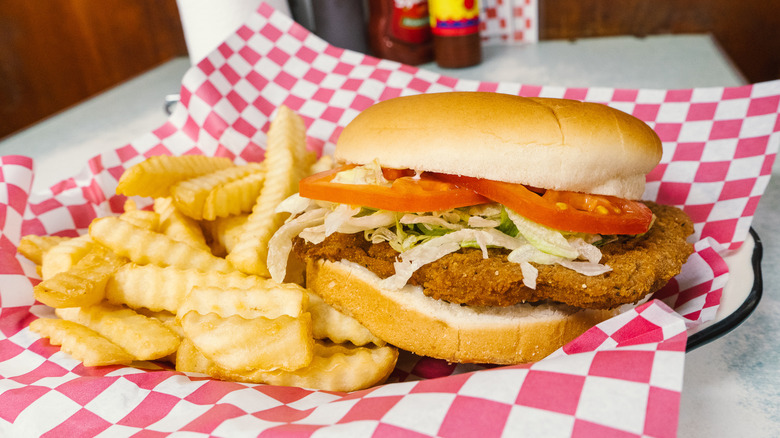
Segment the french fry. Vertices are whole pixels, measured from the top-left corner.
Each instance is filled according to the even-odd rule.
[[[203,355],[195,346],[192,341],[184,337],[176,353],[175,363],[176,371],[203,374],[209,374],[210,368],[215,366],[214,362]]]
[[[193,287],[176,313],[182,315],[192,311],[202,314],[213,313],[222,317],[237,315],[245,319],[251,319],[261,317],[272,319],[278,318],[284,315],[295,318],[299,317],[306,311],[308,300],[308,295],[305,289],[293,284],[279,284],[268,282],[259,287],[249,288],[232,288],[208,287],[197,285]]]
[[[49,236],[25,235],[20,241],[17,251],[22,255],[37,265],[41,265],[42,263],[43,255],[51,249],[64,241],[71,239],[69,237]]]
[[[313,292],[307,290],[308,298],[308,310],[312,315],[312,331],[314,339],[328,339],[337,343],[342,343],[349,342],[357,346],[361,346],[373,343],[378,346],[384,346],[385,342],[371,333],[368,329],[353,318],[345,314],[340,312],[328,304]]]
[[[238,315],[222,317],[214,313],[202,315],[195,311],[177,316],[185,334],[204,355],[219,366],[228,370],[245,371],[253,369],[273,370],[277,369],[294,370],[307,366],[312,361],[314,341],[311,334],[310,314],[306,313],[296,318],[285,315],[272,319],[261,317],[246,319]]]
[[[239,179],[214,188],[210,191],[203,204],[202,213],[202,219],[207,220],[214,220],[219,217],[225,217],[237,215],[250,212],[254,206],[260,193],[265,181],[265,172],[256,172]]]
[[[206,243],[204,234],[197,221],[185,215],[178,210],[173,203],[172,197],[162,197],[154,199],[154,211],[160,215],[160,220],[159,231],[174,240],[188,244],[195,248],[210,251],[212,251]]]
[[[234,165],[229,158],[221,157],[209,157],[198,155],[172,156],[161,156],[150,157],[126,170],[121,176],[116,189],[116,193],[128,196],[146,196],[155,198],[169,195],[170,187],[180,181],[192,178]]]
[[[30,327],[86,365],[128,364],[134,360],[170,360],[179,371],[203,373],[225,380],[299,386],[336,391],[352,391],[383,382],[394,368],[398,353],[355,320],[335,310],[289,275],[282,284],[270,280],[266,264],[269,240],[288,215],[275,211],[278,204],[297,191],[299,178],[334,167],[332,156],[320,157],[306,150],[305,125],[301,117],[282,105],[271,124],[264,162],[236,166],[228,158],[154,156],[130,168],[120,177],[117,194],[155,197],[153,211],[139,209],[135,199],[126,199],[122,216],[94,219],[87,235],[65,241],[25,236],[18,252],[39,265],[45,279],[33,289],[36,299],[53,307],[60,319],[35,320]]]
[[[161,266],[172,266],[184,268],[190,268],[205,271],[229,272],[235,270],[225,259],[217,257],[204,250],[198,250],[184,243],[176,241],[165,235],[140,228],[114,217],[110,216],[93,220],[89,228],[89,233],[93,240],[102,244],[137,264],[155,264]]]
[[[203,213],[205,201],[211,192],[225,185],[256,173],[262,173],[264,166],[259,163],[250,163],[246,165],[230,167],[213,172],[205,174],[201,176],[181,181],[173,186],[170,190],[175,204],[180,211],[191,218],[198,220],[204,219]]]
[[[55,274],[69,270],[72,267],[94,247],[94,243],[87,234],[81,236],[65,240],[59,244],[45,252],[42,256],[41,269],[41,275],[43,280],[53,277]]]
[[[268,369],[280,369],[293,370],[307,365],[312,357],[313,340],[311,330],[311,315],[305,311],[308,297],[304,289],[295,285],[281,285],[269,281],[262,287],[250,289],[224,289],[195,286],[188,295],[177,313],[177,318],[185,334],[205,356],[228,370]]]
[[[95,331],[123,349],[137,360],[153,360],[165,357],[175,352],[179,346],[180,340],[179,336],[170,330],[159,320],[141,315],[129,309],[102,303],[93,306],[56,309],[54,313],[62,319],[75,322]]]
[[[297,186],[297,182],[313,173],[312,170],[317,162],[318,160],[316,153],[303,149],[298,151],[300,154],[297,159],[296,178],[296,188]]]
[[[228,371],[220,367],[201,353],[190,340],[184,339],[177,353],[176,371],[207,374],[220,379],[250,383],[261,383],[282,386],[295,386],[319,390],[349,392],[367,388],[384,382],[393,370],[398,359],[398,351],[393,347],[357,347],[317,341],[314,347],[314,356],[310,365],[292,372],[278,370],[269,372],[256,370],[244,372]]]
[[[137,204],[135,200],[131,198],[127,198],[129,199],[126,199],[123,205],[123,211],[126,212],[135,210],[139,210]]]
[[[195,286],[208,287],[248,289],[262,287],[269,281],[256,276],[250,276],[236,271],[228,273],[204,272],[193,269],[184,269],[173,267],[162,267],[154,265],[145,265],[127,264],[116,271],[109,280],[106,286],[106,300],[114,304],[125,304],[135,309],[146,308],[152,311],[165,311],[176,313],[183,304],[187,295]]]
[[[155,212],[151,211],[136,209],[132,209],[126,211],[119,216],[121,220],[125,221],[138,227],[152,231],[157,231],[159,225],[160,219],[159,215]]]
[[[224,256],[232,250],[240,239],[244,224],[247,222],[248,214],[218,218],[212,221],[201,221],[200,224],[209,242],[212,253],[219,256]]]
[[[273,234],[284,221],[286,215],[276,213],[275,208],[284,199],[296,192],[299,174],[298,167],[305,159],[305,125],[301,117],[285,106],[281,106],[268,131],[268,141],[265,158],[267,172],[265,183],[243,230],[242,235],[233,251],[227,255],[227,259],[237,268],[243,272],[268,277],[269,273],[265,262],[268,250],[268,242]]]
[[[41,318],[30,323],[30,330],[37,333],[43,337],[49,338],[49,342],[53,345],[60,345],[63,352],[82,362],[86,366],[97,366],[123,364],[130,364],[134,360],[131,355],[96,332],[79,324],[61,319]]]
[[[310,166],[307,172],[309,175],[329,170],[335,167],[335,161],[332,155],[322,155]]]
[[[282,370],[270,371],[231,372],[214,364],[208,367],[208,374],[221,379],[251,383],[263,383],[281,386],[294,386],[322,390],[347,392],[359,390],[384,382],[393,370],[397,361],[398,353],[397,349],[391,346],[373,347],[358,347],[317,341],[314,348],[314,356],[309,366],[291,372]],[[204,367],[203,360],[199,366]]]
[[[175,321],[176,315],[175,313],[166,310],[154,311],[147,308],[138,308],[134,309],[137,313],[147,317],[156,319],[166,324],[171,321]]]
[[[157,311],[153,311],[147,308],[137,308],[134,309],[137,313],[159,321],[180,338],[184,338],[184,334],[180,326],[176,320],[176,314],[165,310]]]
[[[70,269],[59,273],[42,281],[33,288],[34,297],[39,301],[54,308],[88,306],[102,301],[105,295],[105,288],[108,280],[117,269],[128,261],[100,245],[93,245],[91,250]]]

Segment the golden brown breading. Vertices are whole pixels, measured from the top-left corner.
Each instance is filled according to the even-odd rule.
[[[693,226],[687,215],[677,208],[646,202],[657,217],[650,231],[639,237],[622,237],[602,247],[602,263],[610,266],[612,271],[598,276],[588,277],[558,265],[535,265],[539,271],[535,290],[523,285],[520,266],[506,260],[507,250],[489,249],[490,258],[484,259],[480,250],[465,248],[422,267],[412,275],[410,283],[423,286],[426,295],[447,301],[476,306],[506,306],[518,303],[551,300],[586,308],[613,308],[624,304],[636,302],[659,289],[678,273],[694,248],[686,240],[693,232]],[[362,233],[348,235],[335,233],[318,245],[310,245],[297,238],[294,249],[300,257],[337,261],[345,259],[364,266],[383,278],[393,275],[393,262],[398,254],[386,243],[374,245],[364,239]]]

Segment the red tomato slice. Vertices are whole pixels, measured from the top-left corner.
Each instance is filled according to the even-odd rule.
[[[463,176],[436,174],[437,178],[465,188],[469,188],[533,221],[557,230],[598,234],[641,234],[649,229],[653,214],[647,206],[639,202],[608,196],[583,194],[574,192],[546,190],[543,195],[530,190],[522,185]]]
[[[347,184],[330,182],[338,172],[349,169],[355,166],[344,166],[338,168],[318,173],[302,179],[299,183],[300,195],[307,198],[393,211],[410,212],[422,212],[444,210],[486,203],[491,201],[469,189],[457,187],[453,184],[436,179],[424,173],[419,179],[408,176],[412,171],[392,169],[383,169],[383,173],[388,180],[392,180],[392,186],[385,186],[362,184]]]

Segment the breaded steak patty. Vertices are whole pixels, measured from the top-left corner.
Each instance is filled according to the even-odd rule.
[[[589,277],[558,265],[535,265],[538,270],[535,290],[523,285],[523,275],[518,264],[507,261],[508,249],[489,249],[489,256],[486,260],[479,249],[465,248],[422,267],[414,273],[409,283],[422,286],[426,295],[437,299],[473,306],[508,306],[523,302],[550,300],[584,308],[610,309],[624,304],[636,302],[659,289],[680,272],[682,266],[694,248],[686,240],[693,232],[692,222],[682,211],[674,207],[645,202],[657,217],[649,232],[639,236],[622,236],[602,246],[602,263],[611,267],[612,271],[597,276]],[[335,233],[316,245],[307,244],[300,238],[296,239],[294,250],[300,258],[323,259],[334,261],[346,260],[362,265],[383,279],[394,274],[393,264],[399,253],[392,249],[388,243],[372,244],[365,240],[362,233],[352,234]]]

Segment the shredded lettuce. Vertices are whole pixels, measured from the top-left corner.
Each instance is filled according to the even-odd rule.
[[[568,259],[576,259],[579,255],[578,251],[574,248],[561,233],[555,230],[544,226],[530,220],[520,215],[509,209],[505,209],[508,216],[517,229],[519,234],[523,235],[531,244],[543,252]]]
[[[269,241],[267,264],[270,273],[273,280],[282,283],[286,274],[287,264],[292,245],[293,239],[303,231],[308,228],[322,223],[329,210],[322,208],[307,211],[281,226]]]
[[[587,261],[583,261],[561,260],[561,261],[556,262],[562,266],[575,271],[583,275],[590,276],[598,276],[612,270],[609,266],[597,263]]]
[[[487,219],[483,217],[475,216],[471,216],[468,221],[468,226],[474,228],[497,228],[502,224],[497,220]]]
[[[440,230],[439,235],[448,232],[442,229],[453,230],[458,230],[463,228],[463,225],[449,221],[442,217],[406,213],[402,216],[398,222],[405,225],[420,224],[424,226],[416,228],[423,230]]]
[[[568,240],[571,245],[578,253],[580,257],[592,263],[597,263],[602,259],[602,254],[599,248],[587,242],[581,237],[576,237],[568,239]]]
[[[522,280],[525,286],[531,289],[536,289],[536,283],[538,276],[538,269],[526,261],[519,263],[523,277]]]
[[[325,238],[335,232],[345,223],[360,212],[360,208],[356,208],[346,204],[341,204],[334,209],[331,213],[326,216],[324,220],[325,230]]]
[[[508,261],[515,263],[533,262],[533,263],[545,265],[550,265],[564,259],[561,257],[545,253],[532,245],[529,244],[512,250],[507,257]]]
[[[502,208],[500,212],[498,229],[508,235],[513,236],[517,236],[518,232],[517,226],[515,224],[510,218],[506,208]]]
[[[275,212],[278,213],[284,213],[282,212],[290,213],[290,218],[294,217],[307,210],[311,206],[313,201],[310,199],[302,197],[297,193],[287,198],[277,205]]]
[[[370,163],[339,172],[335,175],[332,181],[334,183],[375,185],[390,186],[391,184],[384,176],[380,164],[376,160]]]
[[[269,270],[274,280],[281,281],[285,274],[287,260],[295,235],[311,243],[320,243],[329,235],[335,232],[350,234],[362,232],[366,240],[376,243],[386,242],[399,253],[394,274],[383,281],[384,286],[395,289],[403,286],[417,269],[461,248],[479,248],[484,258],[488,258],[488,248],[503,248],[509,250],[508,261],[519,264],[527,287],[535,288],[538,272],[534,264],[557,264],[585,275],[599,275],[612,269],[600,263],[602,255],[597,245],[609,239],[601,236],[578,233],[565,233],[538,224],[509,209],[495,203],[436,212],[414,213],[403,213],[308,200],[296,194],[282,203],[277,210],[292,215],[273,237],[269,247]],[[381,168],[378,164],[358,167],[341,173],[339,177],[351,183],[382,184]]]
[[[524,239],[513,238],[493,229],[461,229],[436,238],[430,239],[403,252],[399,256],[399,260],[394,264],[395,274],[383,280],[383,286],[393,289],[397,289],[403,286],[417,269],[461,248],[461,242],[468,241],[476,242],[483,252],[483,257],[487,259],[487,247],[502,247],[510,249],[526,244]]]

